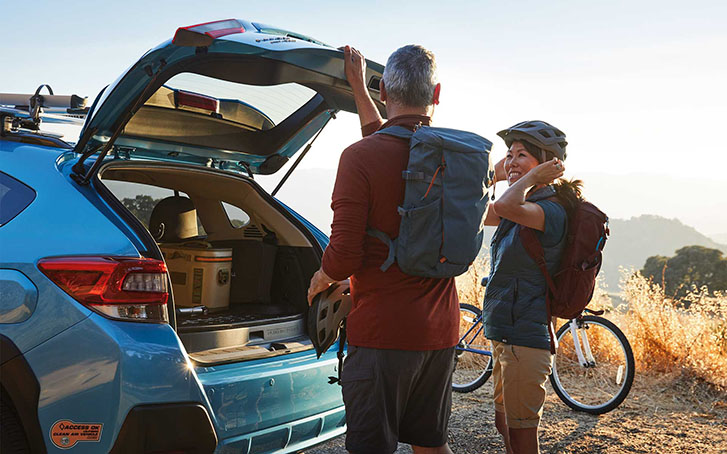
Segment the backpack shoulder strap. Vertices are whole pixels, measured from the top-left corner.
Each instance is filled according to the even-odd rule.
[[[520,226],[519,236],[524,247],[529,256],[533,259],[546,279],[549,288],[552,293],[556,295],[556,287],[548,271],[543,247],[535,232],[535,230],[524,226]]]
[[[555,354],[557,347],[557,341],[555,338],[555,332],[552,321],[551,310],[551,297],[556,295],[556,287],[547,269],[547,266],[542,245],[533,229],[521,225],[519,233],[521,241],[528,255],[535,261],[545,278],[550,291],[546,293],[546,311],[549,335],[550,337],[550,346],[551,354]]]
[[[415,132],[401,126],[391,126],[377,131],[376,130],[375,134],[383,134],[405,139],[410,140],[414,133]]]
[[[395,259],[396,243],[396,239],[391,239],[387,234],[382,231],[375,229],[371,228],[367,228],[366,233],[371,236],[380,240],[389,247],[389,251],[388,256],[384,263],[380,267],[381,271],[385,271],[394,263]]]

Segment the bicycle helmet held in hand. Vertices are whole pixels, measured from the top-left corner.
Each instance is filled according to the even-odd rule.
[[[566,150],[567,143],[565,134],[559,129],[546,122],[537,120],[533,121],[525,121],[503,130],[497,133],[505,142],[509,149],[513,141],[523,140],[532,144],[540,148],[544,151],[549,151],[561,160],[565,160],[567,155]]]
[[[350,285],[348,280],[334,283],[327,289],[320,293],[314,298],[308,313],[307,327],[309,335],[316,350],[317,356],[320,357],[335,341],[339,334],[339,330],[344,319],[350,311],[352,303],[350,293]]]

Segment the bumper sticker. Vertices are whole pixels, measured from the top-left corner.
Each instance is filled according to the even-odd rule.
[[[68,420],[59,420],[51,427],[50,436],[52,443],[59,448],[64,449],[68,449],[73,447],[80,441],[86,441],[97,442],[100,440],[103,424],[91,423],[78,423]]]

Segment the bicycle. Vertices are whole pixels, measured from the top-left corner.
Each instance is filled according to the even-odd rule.
[[[635,368],[633,353],[627,338],[615,324],[593,311],[586,309],[589,314],[570,320],[557,330],[558,349],[554,358],[550,382],[558,397],[572,409],[592,414],[601,414],[611,411],[622,403],[627,396],[633,383]],[[463,302],[460,306],[460,340],[455,349],[455,368],[453,374],[453,391],[463,393],[471,392],[480,387],[487,381],[492,373],[492,355],[489,342],[484,335],[481,309]],[[481,284],[486,285],[486,277]]]

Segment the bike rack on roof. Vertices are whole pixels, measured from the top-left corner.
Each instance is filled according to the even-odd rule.
[[[88,98],[75,95],[55,95],[51,87],[47,83],[38,87],[34,94],[22,94],[0,93],[0,109],[2,109],[2,135],[11,132],[17,132],[20,128],[38,132],[41,122],[46,121],[53,123],[82,123],[90,109],[86,106]],[[45,87],[49,93],[43,96],[40,92]]]

